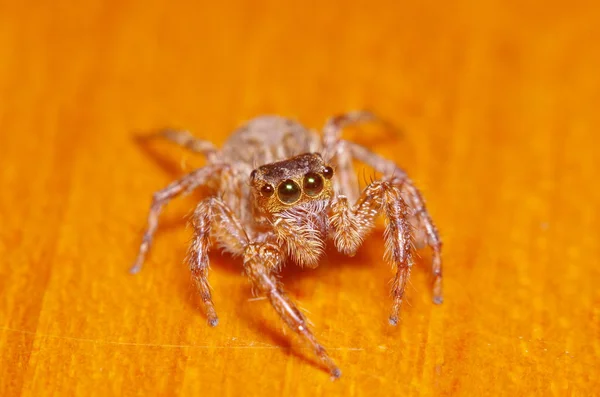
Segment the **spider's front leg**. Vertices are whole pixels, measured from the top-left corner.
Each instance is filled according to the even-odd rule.
[[[348,255],[353,255],[362,243],[365,237],[375,224],[375,218],[382,209],[386,217],[387,225],[385,233],[386,249],[386,259],[396,267],[396,274],[393,282],[392,293],[394,301],[389,319],[390,324],[397,325],[406,283],[409,276],[412,263],[412,236],[408,219],[409,209],[402,197],[400,188],[390,180],[375,181],[365,188],[354,207],[350,207],[347,198],[343,196],[339,196],[332,206],[332,214],[330,220],[334,233],[334,242],[338,250]]]
[[[371,166],[386,177],[393,181],[401,187],[403,195],[411,208],[412,215],[416,217],[417,221],[417,225],[427,236],[427,243],[433,252],[432,271],[434,277],[433,290],[433,303],[438,304],[443,303],[442,284],[442,263],[441,256],[442,242],[436,227],[431,218],[426,208],[424,200],[420,192],[404,171],[398,167],[395,163],[380,156],[372,152],[364,147],[351,142],[346,142],[347,148],[351,151],[353,158]]]
[[[194,212],[191,223],[195,233],[188,251],[188,261],[193,280],[199,292],[204,305],[209,325],[214,326],[218,325],[218,319],[212,298],[208,281],[209,260],[208,255],[212,235],[223,245],[224,249],[235,255],[241,255],[249,241],[248,237],[238,220],[222,200],[218,198],[208,198],[199,203]]]
[[[256,243],[247,246],[244,256],[244,267],[247,274],[255,287],[259,289],[261,293],[265,294],[274,308],[280,316],[290,328],[300,335],[311,345],[315,352],[334,378],[338,378],[341,374],[340,370],[329,356],[324,347],[320,345],[308,327],[306,319],[296,306],[285,293],[282,287],[273,276],[273,271],[278,268],[284,256],[279,247],[273,244],[265,243]]]

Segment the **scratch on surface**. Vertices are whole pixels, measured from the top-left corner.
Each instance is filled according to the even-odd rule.
[[[260,342],[251,342],[245,345],[201,345],[179,344],[164,344],[150,343],[124,342],[105,340],[86,338],[82,338],[59,335],[47,334],[43,334],[36,332],[16,329],[8,327],[1,327],[0,330],[4,332],[10,332],[31,335],[36,338],[58,339],[70,341],[120,346],[145,347],[176,348],[219,349],[274,349],[287,350],[290,348],[272,345]],[[331,347],[327,350],[348,351],[364,351],[364,348],[344,347]]]

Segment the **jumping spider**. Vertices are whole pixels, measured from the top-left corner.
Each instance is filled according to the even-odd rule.
[[[344,254],[353,255],[373,228],[378,215],[384,214],[387,225],[385,232],[386,258],[396,270],[392,290],[393,303],[389,323],[397,325],[405,287],[412,266],[413,242],[420,235],[433,251],[433,302],[442,303],[441,241],[418,190],[402,169],[364,147],[340,138],[343,126],[375,120],[372,114],[365,112],[353,112],[331,118],[325,125],[322,137],[292,120],[275,116],[258,117],[237,130],[219,150],[210,142],[194,138],[188,132],[166,131],[160,135],[171,141],[206,157],[207,165],[193,171],[154,194],[148,218],[148,224],[132,272],[139,272],[150,246],[162,207],[180,193],[189,192],[200,186],[212,186],[214,194],[199,203],[190,219],[195,233],[187,255],[192,277],[203,301],[209,325],[216,326],[218,321],[208,282],[208,251],[213,241],[232,254],[243,258],[243,268],[255,287],[268,298],[273,307],[290,328],[303,337],[312,347],[334,378],[342,373],[309,329],[304,316],[286,294],[275,276],[288,258],[302,266],[316,267],[328,239]],[[353,166],[353,159],[366,164],[383,175],[360,192]]]

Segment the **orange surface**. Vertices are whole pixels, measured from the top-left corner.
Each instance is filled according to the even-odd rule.
[[[0,396],[88,395],[307,395],[598,395],[600,388],[600,246],[599,242],[600,8],[593,2],[430,2],[323,2],[319,6],[281,2],[172,2],[168,1],[0,2]],[[382,260],[382,231],[375,233],[353,260],[331,253],[317,270],[286,269],[282,280],[315,325],[314,330],[344,372],[340,380],[332,383],[308,350],[280,322],[265,300],[254,300],[238,261],[213,253],[211,279],[221,323],[214,329],[207,327],[183,260],[190,232],[184,219],[199,197],[192,195],[171,204],[165,213],[149,262],[137,277],[126,273],[137,249],[152,193],[203,161],[161,141],[142,147],[133,140],[134,133],[164,126],[185,127],[220,144],[234,127],[257,114],[275,113],[293,117],[316,129],[333,113],[368,107],[403,129],[400,135],[372,127],[347,132],[403,165],[422,189],[445,242],[445,304],[433,306],[425,257],[414,270],[399,328],[388,326],[390,269]]]

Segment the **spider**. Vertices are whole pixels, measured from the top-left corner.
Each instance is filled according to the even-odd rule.
[[[284,291],[276,276],[285,262],[291,260],[301,266],[316,268],[328,240],[342,253],[353,256],[375,224],[377,217],[382,214],[386,218],[385,243],[385,258],[396,270],[392,288],[393,302],[389,319],[391,325],[397,325],[406,284],[412,265],[414,242],[420,234],[432,251],[433,301],[438,304],[442,303],[442,285],[441,242],[436,229],[426,209],[420,192],[402,169],[364,147],[341,138],[341,131],[345,126],[377,120],[371,112],[358,111],[331,117],[325,125],[322,136],[295,121],[277,116],[261,116],[250,121],[235,131],[220,150],[208,141],[197,139],[185,131],[165,130],[159,135],[205,157],[206,165],[191,172],[154,194],[143,239],[131,272],[136,273],[140,270],[151,244],[163,206],[180,194],[189,192],[201,186],[211,186],[213,193],[198,204],[191,218],[193,236],[187,257],[193,281],[201,296],[209,326],[217,326],[218,320],[208,281],[209,249],[214,242],[228,252],[243,259],[243,268],[256,290],[265,295],[284,322],[310,345],[334,379],[341,375],[340,370],[310,330],[305,317]],[[372,181],[361,193],[353,167],[355,160],[372,167],[382,175],[381,179]]]

